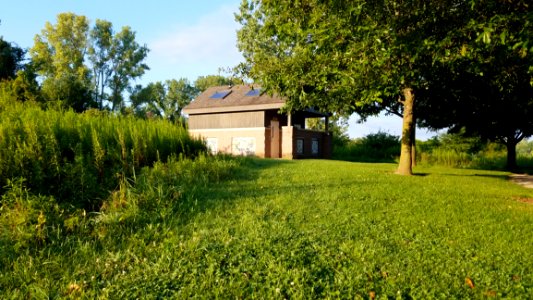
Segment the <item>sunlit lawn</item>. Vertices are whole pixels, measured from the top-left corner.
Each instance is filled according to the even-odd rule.
[[[105,220],[102,216],[95,217],[88,229],[92,234],[73,236],[63,245],[52,245],[36,252],[21,253],[10,267],[4,266],[0,278],[5,296],[100,297],[118,299],[171,297],[176,298],[360,298],[453,298],[474,297],[528,298],[533,294],[533,206],[524,200],[533,198],[533,191],[507,181],[507,173],[443,168],[415,168],[416,177],[394,176],[395,164],[371,164],[310,160],[294,161],[248,160],[237,172],[221,182],[187,189],[189,193],[163,213],[156,209],[140,221],[131,216],[121,220],[118,214],[114,225],[101,225],[95,220]]]

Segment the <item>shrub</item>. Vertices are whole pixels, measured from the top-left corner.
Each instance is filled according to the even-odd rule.
[[[400,153],[400,141],[399,137],[383,132],[379,132],[377,133],[368,135],[360,139],[353,140],[349,142],[344,146],[334,147],[333,152],[333,158],[335,159],[352,161],[369,162],[393,162]]]

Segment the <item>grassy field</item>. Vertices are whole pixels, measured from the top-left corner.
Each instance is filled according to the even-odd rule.
[[[524,299],[533,296],[533,192],[507,181],[507,173],[432,167],[415,169],[417,176],[405,177],[394,175],[395,164],[371,164],[313,160],[283,161],[200,157],[197,161],[182,160],[156,164],[154,168],[146,168],[133,180],[109,197],[101,212],[71,215],[77,221],[69,227],[37,222],[31,225],[48,231],[42,242],[29,245],[15,245],[17,224],[8,226],[9,214],[1,212],[0,298],[109,298],[114,299],[149,298],[367,298],[483,298],[487,297]],[[25,194],[22,186],[3,195],[20,199]]]

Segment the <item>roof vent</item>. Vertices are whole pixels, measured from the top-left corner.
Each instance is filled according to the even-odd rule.
[[[224,90],[222,91],[217,91],[212,95],[208,98],[215,99],[223,99],[229,95],[232,91],[230,90]]]

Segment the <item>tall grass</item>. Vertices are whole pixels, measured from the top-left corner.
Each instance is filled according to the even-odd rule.
[[[0,187],[6,186],[11,179],[24,178],[26,187],[36,194],[49,195],[54,196],[58,202],[66,202],[77,207],[95,210],[110,191],[118,187],[120,180],[133,176],[135,171],[145,166],[149,166],[158,161],[165,161],[172,156],[195,156],[206,149],[202,141],[193,139],[188,134],[186,130],[163,120],[139,120],[132,117],[123,117],[97,111],[88,111],[82,114],[67,111],[43,110],[36,105],[19,103],[5,103],[0,103]]]
[[[506,148],[499,144],[486,142],[476,137],[466,137],[460,134],[444,134],[426,141],[416,141],[416,162],[423,165],[440,166],[459,168],[471,168],[493,170],[506,170]],[[395,162],[400,154],[400,137],[381,132],[374,134],[370,134],[362,138],[345,141],[334,146],[332,159],[359,162]],[[533,141],[523,140],[517,147],[517,165],[526,172],[533,172]]]
[[[474,156],[470,154],[453,150],[436,148],[428,152],[424,152],[418,153],[418,163],[430,165],[435,165],[451,167],[457,167],[462,168],[471,167]]]
[[[129,267],[116,265],[121,259],[121,254],[110,260],[108,255],[116,251],[137,256],[150,249],[156,241],[170,233],[168,224],[178,224],[194,214],[194,210],[198,207],[193,198],[213,184],[230,177],[239,167],[240,162],[224,157],[209,157],[201,155],[194,160],[189,159],[169,157],[166,163],[157,162],[151,167],[142,167],[134,177],[120,182],[118,188],[105,199],[99,212],[87,212],[82,209],[65,209],[56,202],[53,197],[36,195],[26,188],[23,180],[10,181],[7,191],[1,196],[0,216],[0,298],[28,298],[33,299],[65,297],[78,298],[82,296],[93,299],[97,295],[104,295],[109,283],[139,262],[140,257]],[[83,292],[90,283],[96,290]],[[78,276],[83,273],[84,280],[78,281]]]
[[[445,144],[441,142],[428,141],[417,143],[417,162],[423,165],[434,165],[458,168],[485,169],[486,170],[506,170],[507,156],[506,150],[501,145],[492,143],[485,143],[472,149],[465,149],[464,145],[460,146]],[[517,164],[523,171],[533,171],[533,157],[532,153],[523,151],[517,151]],[[524,144],[528,143],[526,140]]]

